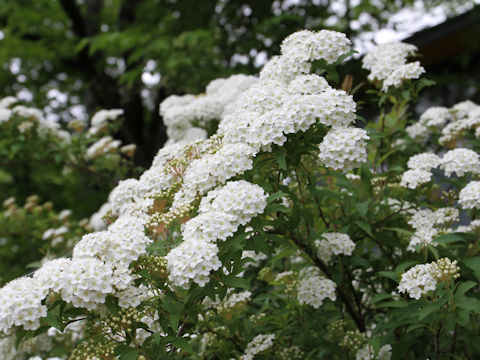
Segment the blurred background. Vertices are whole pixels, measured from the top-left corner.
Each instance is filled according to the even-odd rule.
[[[55,118],[65,122],[75,118],[86,119],[100,108],[122,108],[125,112],[123,125],[116,135],[121,141],[137,144],[136,164],[147,166],[158,149],[167,140],[158,111],[159,103],[170,94],[200,93],[210,80],[236,73],[256,74],[267,59],[278,52],[282,38],[300,29],[330,29],[345,32],[360,55],[377,43],[404,39],[419,46],[428,75],[443,86],[439,100],[447,107],[460,98],[478,98],[478,55],[480,34],[477,2],[471,0],[427,1],[401,0],[250,0],[136,0],[0,0],[0,97],[13,95],[32,102]],[[348,68],[357,84],[364,77],[357,63]],[[453,82],[460,87],[461,92],[448,86]]]

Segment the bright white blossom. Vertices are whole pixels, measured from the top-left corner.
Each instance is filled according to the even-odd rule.
[[[348,171],[358,167],[367,160],[366,146],[366,142],[369,138],[365,130],[358,128],[334,128],[327,133],[319,147],[320,151],[319,156],[321,162],[327,167],[338,170]]]
[[[315,245],[317,248],[317,256],[323,261],[328,264],[330,261],[332,256],[345,255],[351,255],[355,247],[355,243],[349,238],[348,234],[337,233],[334,232],[330,233],[326,233],[322,234],[322,239],[318,239],[315,241]]]
[[[457,176],[464,176],[466,172],[471,172],[474,174],[480,174],[480,156],[475,152],[469,149],[463,148],[458,148],[449,151],[444,155],[441,161],[440,167],[444,170],[446,175],[449,176],[453,173],[456,173]]]
[[[474,209],[472,208],[480,209],[480,181],[471,181],[460,191],[459,198],[459,202],[462,207],[466,209]]]

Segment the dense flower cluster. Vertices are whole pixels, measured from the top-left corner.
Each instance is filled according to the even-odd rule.
[[[423,295],[431,291],[436,289],[438,281],[449,281],[457,279],[460,275],[456,260],[452,261],[446,257],[433,262],[425,264],[419,264],[411,268],[402,275],[400,283],[398,287],[399,292],[408,293],[411,298],[419,299]]]
[[[343,128],[339,127],[331,130],[327,133],[319,147],[320,151],[319,156],[321,162],[326,166],[335,170],[348,171],[358,167],[367,160],[366,147],[366,142],[369,138],[365,130],[358,128]]]
[[[272,347],[273,345],[273,341],[275,338],[275,334],[262,335],[264,334],[259,334],[248,344],[244,354],[240,358],[240,360],[252,360],[256,354],[258,354]]]
[[[466,209],[474,209],[472,208],[480,209],[480,181],[471,181],[460,191],[459,198],[459,202],[462,207]]]
[[[217,255],[218,249],[214,242],[225,240],[236,232],[240,225],[244,225],[254,216],[263,212],[266,205],[266,195],[261,187],[242,180],[228,183],[224,186],[211,191],[201,200],[198,216],[185,223],[182,230],[183,242],[166,256],[171,280],[178,286],[187,286],[191,279],[203,287],[209,280],[208,276],[211,270],[217,270],[221,265]]]
[[[252,76],[240,75],[233,75],[228,78],[215,79],[207,85],[205,94],[199,96],[187,95],[181,96],[173,95],[164,100],[160,106],[160,113],[167,128],[167,133],[169,137],[169,143],[186,139],[206,139],[207,133],[202,129],[193,125],[194,121],[199,121],[198,125],[202,125],[211,120],[220,119],[224,110],[227,105],[232,103],[238,95],[257,82],[257,78]]]
[[[416,79],[425,71],[418,61],[411,63],[406,63],[408,57],[414,54],[418,50],[414,45],[398,42],[392,42],[377,46],[368,53],[363,59],[363,67],[371,71],[368,77],[371,80],[378,80],[383,81],[383,91],[387,91],[390,86],[398,87],[405,79]]]
[[[337,233],[326,233],[322,235],[322,239],[318,239],[315,241],[315,245],[318,249],[317,256],[323,261],[328,264],[331,260],[331,256],[346,255],[352,255],[352,253],[355,248],[355,244],[347,234]]]
[[[457,176],[464,176],[466,172],[471,172],[474,174],[480,174],[480,155],[473,151],[469,149],[463,148],[459,148],[448,151],[444,156],[443,155],[440,166],[445,172],[448,177],[453,173],[456,173]]]
[[[322,305],[324,300],[327,298],[335,302],[336,298],[335,289],[336,285],[333,281],[322,276],[312,269],[312,271],[307,271],[307,275],[300,280],[297,289],[297,298],[300,305],[306,304],[312,306],[317,309]]]
[[[459,217],[459,213],[458,209],[450,207],[442,208],[435,211],[428,209],[423,209],[412,211],[411,216],[408,222],[415,230],[414,234],[411,238],[407,250],[412,251],[412,252],[417,250],[417,246],[423,248],[429,245],[438,245],[433,240],[441,231],[446,232],[446,225],[449,225],[455,221],[457,221]]]

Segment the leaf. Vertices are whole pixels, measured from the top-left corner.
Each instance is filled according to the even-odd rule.
[[[445,297],[424,307],[418,314],[419,316],[419,320],[422,320],[431,314],[435,311],[440,309],[448,300],[448,297]]]
[[[456,300],[455,305],[463,309],[465,309],[480,314],[480,302],[478,299],[469,297],[463,297],[457,302]]]
[[[371,231],[371,227],[370,224],[369,224],[364,221],[358,220],[354,222],[354,223],[370,236],[374,236],[373,235]]]
[[[357,203],[356,206],[357,209],[361,217],[365,217],[369,206],[369,202],[371,202],[367,200],[367,201],[361,203]]]
[[[238,288],[250,289],[250,283],[246,280],[242,278],[230,275],[226,276],[221,276],[221,280],[227,285],[231,287]]]
[[[398,283],[399,279],[399,277],[396,272],[390,271],[380,271],[376,273],[382,277],[386,277],[389,278]]]
[[[464,282],[459,285],[455,293],[455,301],[457,301],[464,297],[464,294],[468,291],[476,286],[478,286],[478,283],[469,280],[469,281]]]
[[[387,307],[398,308],[407,306],[407,303],[405,303],[399,300],[395,300],[397,301],[393,301],[383,302],[376,305],[379,308]]]
[[[460,241],[465,243],[466,242],[464,238],[459,235],[454,233],[450,233],[452,234],[445,234],[438,237],[434,238],[434,241],[441,244],[448,244],[448,243]]]
[[[267,201],[268,204],[280,198],[287,197],[289,196],[289,194],[284,192],[275,192],[277,193],[273,193],[268,196],[266,201]]]
[[[181,337],[172,340],[172,344],[178,348],[188,353],[193,353],[193,350],[191,346],[185,338]]]
[[[183,304],[175,302],[170,299],[167,300],[167,301],[162,304],[162,308],[166,310],[169,313],[170,325],[174,331],[177,331],[179,322],[183,308]]]
[[[286,150],[283,148],[279,149],[281,150],[276,151],[274,155],[281,169],[286,170],[287,170],[286,155]]]
[[[53,313],[49,312],[48,312],[46,317],[42,319],[44,323],[45,323],[50,326],[55,328],[61,332],[63,332],[64,328],[64,325],[60,317],[59,316],[55,316]]]
[[[389,294],[378,294],[371,298],[370,303],[373,304],[380,301],[390,298],[393,298],[393,295]]]
[[[136,360],[137,358],[138,353],[136,349],[126,345],[120,345],[115,348],[114,353],[117,357],[118,355],[120,360]]]
[[[477,278],[478,279],[480,279],[480,257],[474,257],[472,258],[471,258],[464,260],[465,265],[472,270]]]
[[[114,315],[115,315],[120,311],[120,307],[118,305],[118,299],[112,296],[107,296],[105,301],[105,305],[110,313]]]

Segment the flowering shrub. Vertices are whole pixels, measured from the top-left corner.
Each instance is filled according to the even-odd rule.
[[[480,164],[475,134],[478,105],[463,102],[452,109],[435,108],[426,111],[417,122],[410,117],[406,106],[415,101],[421,88],[432,83],[418,78],[424,71],[418,62],[406,62],[416,49],[407,44],[391,44],[374,49],[363,61],[376,87],[369,99],[378,103],[379,117],[361,129],[356,122],[356,104],[351,94],[333,87],[334,68],[350,54],[350,42],[343,34],[324,30],[319,32],[302,31],[292,34],[282,43],[281,54],[268,62],[256,78],[238,76],[211,82],[204,97],[187,96],[166,98],[160,110],[166,119],[171,139],[140,178],[123,180],[110,194],[108,203],[93,217],[96,231],[86,234],[74,247],[71,257],[46,261],[32,276],[14,280],[0,290],[0,329],[5,335],[0,344],[4,356],[82,359],[153,359],[176,358],[201,359],[363,359],[476,358],[480,353],[479,345],[470,341],[478,332],[480,266],[477,211],[479,201],[476,178]],[[219,129],[206,139],[216,121]]]
[[[117,118],[122,114],[122,110],[101,110],[92,117],[89,125],[79,120],[75,120],[67,124],[52,119],[38,109],[21,105],[17,105],[19,101],[12,96],[0,100],[0,191],[10,197],[2,199],[4,205],[0,212],[0,266],[2,283],[27,272],[26,265],[40,260],[70,253],[73,246],[83,233],[93,230],[88,221],[79,219],[90,214],[118,180],[131,173],[134,145],[121,146],[121,142],[113,139],[110,135],[118,126]],[[78,201],[78,194],[86,194],[84,201]],[[40,205],[40,200],[50,200]]]

